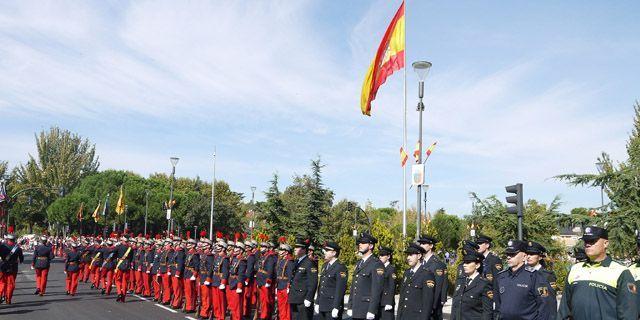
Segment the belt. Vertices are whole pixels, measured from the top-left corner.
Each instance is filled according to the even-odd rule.
[[[37,259],[41,260],[48,259],[48,257],[37,257]]]
[[[70,265],[75,265],[78,263],[74,262],[69,262]]]

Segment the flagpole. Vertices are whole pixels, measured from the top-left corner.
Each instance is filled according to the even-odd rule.
[[[404,37],[405,43],[404,58],[403,79],[403,144],[403,149],[407,151],[407,79],[406,75],[407,65],[407,44],[406,40],[407,13],[407,9],[406,2],[403,0],[405,6],[404,10],[405,32]],[[403,202],[402,231],[403,237],[407,237],[407,214],[406,210],[407,196],[407,188],[406,190],[407,183],[406,178],[407,174],[407,170],[406,166],[403,166]]]

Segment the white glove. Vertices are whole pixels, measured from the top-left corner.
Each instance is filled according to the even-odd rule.
[[[169,271],[168,270],[167,275],[171,275],[171,272]]]
[[[385,311],[389,311],[393,309],[394,308],[390,305],[385,305],[384,309]]]
[[[287,295],[289,292],[289,288],[286,289]]]
[[[307,307],[307,308],[311,306],[311,301],[305,300],[303,302],[305,307]]]
[[[150,271],[146,271],[147,274],[150,274]]]
[[[375,319],[375,314],[368,312],[367,311],[366,318],[367,320],[371,320]]]
[[[266,288],[269,288],[271,286],[270,283],[267,282],[265,285]]]
[[[204,284],[205,285],[207,286],[211,284],[210,283],[209,281],[205,281]]]
[[[67,273],[67,271],[64,271],[65,276]]]
[[[31,266],[31,270],[34,270],[34,268],[35,267]]]
[[[174,276],[177,278],[179,278],[179,275],[177,274]]]
[[[348,317],[352,317],[353,314],[352,309],[348,309],[347,311],[347,315]]]
[[[238,294],[243,292],[244,291],[240,288],[237,288],[236,290],[236,294],[237,292]]]
[[[224,284],[220,284],[219,288],[220,290],[224,290],[226,286]]]
[[[332,318],[338,318],[338,316],[339,310],[337,308],[333,308],[331,314]]]
[[[248,281],[246,281],[244,282],[245,286],[248,286],[249,282],[248,284]]]
[[[196,280],[196,278],[193,274],[190,278],[191,282],[192,281]]]
[[[314,307],[314,312],[315,314],[319,314],[319,306],[317,303]]]

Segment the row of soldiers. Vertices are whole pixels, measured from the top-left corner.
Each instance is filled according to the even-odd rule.
[[[65,262],[69,282],[68,293],[75,294],[73,273],[79,274],[76,278],[92,280],[92,287],[103,290],[104,295],[110,293],[111,277],[116,278],[117,301],[124,302],[127,293],[135,292],[188,312],[196,312],[200,319],[224,319],[227,310],[233,320],[247,317],[254,307],[258,319],[312,319],[315,314],[322,319],[341,319],[343,310],[353,319],[443,319],[442,308],[447,299],[447,266],[434,255],[436,239],[423,235],[403,252],[409,267],[397,283],[390,248],[380,247],[377,256],[373,254],[377,241],[374,236],[364,233],[356,241],[360,259],[351,273],[339,260],[340,248],[334,241],[323,245],[324,262],[320,271],[316,259],[310,254],[310,242],[298,238],[293,248],[285,243],[276,246],[270,242],[210,240],[151,239],[120,237],[118,246],[109,238],[104,245],[95,244],[96,239],[85,239],[72,243]],[[531,241],[509,240],[504,251],[506,264],[491,251],[492,239],[486,236],[464,243],[462,263],[456,276],[451,319],[637,319],[637,300],[635,276],[640,275],[640,263],[628,268],[612,260],[606,253],[609,238],[605,228],[586,227],[583,238],[585,245],[585,260],[574,265],[569,273],[559,310],[557,305],[555,275],[544,267],[542,259],[547,251],[543,246]],[[352,279],[348,303],[343,304],[349,275]],[[397,284],[400,295],[397,305],[394,297]]]

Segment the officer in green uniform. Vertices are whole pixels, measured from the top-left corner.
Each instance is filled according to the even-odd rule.
[[[636,303],[637,294],[636,285],[630,271],[620,263],[613,261],[611,257],[607,255],[606,250],[608,246],[608,233],[606,229],[594,226],[585,227],[582,239],[585,244],[585,252],[590,260],[586,262],[581,262],[574,265],[568,275],[558,313],[557,319],[592,319],[611,320],[615,319],[638,320],[638,315]]]

